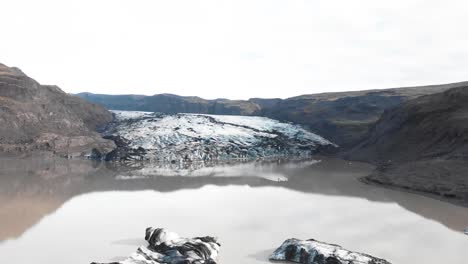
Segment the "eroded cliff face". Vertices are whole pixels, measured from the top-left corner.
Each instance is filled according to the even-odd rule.
[[[0,152],[19,153],[25,153],[33,151],[44,151],[56,153],[61,156],[72,157],[90,155],[94,153],[107,153],[115,147],[114,142],[104,139],[95,131],[112,120],[112,114],[102,107],[85,101],[79,98],[66,93],[56,86],[42,85],[26,75],[21,70],[0,64]]]

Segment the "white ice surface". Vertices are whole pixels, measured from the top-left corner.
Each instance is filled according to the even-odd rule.
[[[243,158],[242,153],[250,151],[255,153],[248,155],[262,156],[278,155],[291,149],[300,154],[306,148],[312,149],[320,145],[332,145],[332,143],[320,136],[310,132],[298,125],[282,122],[264,117],[213,115],[189,114],[164,115],[150,112],[119,111],[113,111],[117,119],[120,123],[116,128],[114,135],[118,135],[129,141],[131,148],[136,149],[140,147],[150,151],[159,151],[159,156],[164,153],[166,159],[179,160],[181,154],[188,155],[190,159],[216,159],[223,155],[235,158]],[[281,135],[281,143],[286,143],[289,149],[285,150],[281,149],[284,144],[278,145],[278,141],[273,140]]]

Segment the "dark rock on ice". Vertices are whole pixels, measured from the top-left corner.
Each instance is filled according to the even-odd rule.
[[[146,229],[145,239],[149,245],[139,247],[136,252],[132,254],[129,258],[119,262],[113,262],[108,264],[156,264],[160,263],[175,264],[216,264],[216,262],[220,248],[220,244],[216,238],[207,236],[205,237],[183,238],[177,234],[162,228],[150,228],[152,227]],[[94,262],[91,264],[99,264]]]
[[[288,261],[307,264],[390,264],[390,262],[362,253],[354,252],[344,249],[340,246],[317,241],[312,239],[306,240],[301,240],[292,238],[287,240],[270,256],[270,260],[281,261]]]

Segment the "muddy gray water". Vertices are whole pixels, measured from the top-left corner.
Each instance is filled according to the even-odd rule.
[[[463,234],[463,229],[468,226],[468,209],[418,195],[366,185],[356,179],[370,172],[372,166],[338,160],[323,160],[319,162],[297,162],[230,164],[204,167],[199,165],[182,168],[172,164],[161,166],[142,166],[132,169],[83,161],[69,161],[53,159],[0,159],[0,263],[28,264],[32,263],[71,264],[119,260],[130,254],[140,245],[144,244],[144,229],[149,226],[168,228],[184,236],[216,235],[222,244],[220,263],[266,263],[269,254],[287,238],[294,237],[306,239],[311,238],[341,245],[349,249],[369,253],[401,264],[464,263],[468,258],[468,236]]]

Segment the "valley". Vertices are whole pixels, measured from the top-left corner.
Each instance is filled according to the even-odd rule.
[[[468,263],[468,29],[464,26],[468,13],[468,2],[459,0],[437,1],[407,0],[383,1],[346,1],[236,0],[206,1],[120,0],[42,1],[2,1],[0,55],[0,264],[409,264],[457,264]]]
[[[207,100],[196,97],[185,97],[164,94],[151,96],[79,94],[80,97],[113,109],[128,110],[153,110],[168,114],[180,112],[203,114],[224,114],[250,116],[263,116],[300,125],[311,132],[324,137],[336,147],[321,148],[313,154],[341,157],[350,160],[367,162],[377,165],[377,170],[363,178],[363,182],[423,193],[458,204],[466,205],[468,197],[468,180],[466,176],[468,154],[467,127],[468,110],[466,108],[468,89],[468,82],[450,84],[377,90],[304,95],[286,99],[265,99],[255,98],[244,101],[216,100]],[[171,108],[164,104],[157,104],[158,100],[164,100],[170,96]],[[223,104],[222,108],[214,106]]]
[[[66,94],[58,87],[40,84],[17,69],[1,65],[0,70],[0,119],[4,125],[0,129],[0,214],[4,228],[0,230],[0,260],[15,259],[21,264],[29,261],[10,249],[46,242],[53,245],[57,242],[42,237],[54,228],[72,230],[65,242],[81,247],[80,258],[70,261],[67,249],[57,254],[50,263],[112,262],[127,263],[122,251],[131,252],[143,240],[133,238],[143,225],[174,229],[197,239],[193,224],[203,233],[221,235],[223,263],[261,263],[270,256],[276,259],[297,258],[284,248],[271,255],[272,251],[290,236],[313,238],[322,241],[335,241],[349,250],[343,256],[398,263],[457,261],[467,244],[463,232],[467,226],[468,183],[466,162],[468,158],[468,107],[468,83],[463,83],[418,87],[307,95],[284,99],[213,100],[164,94],[152,96],[120,95]],[[391,225],[394,234],[385,237],[398,245],[409,229],[414,230],[396,252],[381,244],[381,231]],[[440,242],[450,246],[443,248],[452,255],[424,257],[438,247]],[[40,245],[32,254],[36,260],[49,259]],[[144,246],[128,263],[136,263],[147,253]],[[102,229],[112,221],[120,232],[110,234]],[[259,238],[251,243],[238,244],[253,232]],[[405,248],[411,245],[414,257],[405,256]],[[298,245],[310,245],[304,240],[291,239]],[[323,250],[336,245],[318,242]],[[91,236],[94,242],[87,248],[82,246]],[[427,236],[438,242],[427,246]],[[379,259],[353,251],[373,253]],[[336,235],[325,230],[341,230]]]

